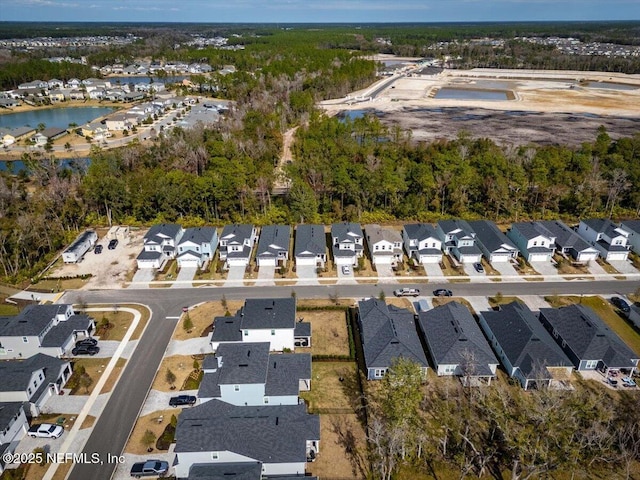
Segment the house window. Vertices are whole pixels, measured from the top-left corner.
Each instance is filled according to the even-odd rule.
[[[265,404],[269,404],[269,399],[268,397],[264,397],[263,402]]]
[[[455,373],[456,367],[455,365],[445,365],[444,372],[446,374],[451,374]]]
[[[34,388],[37,388],[38,384],[36,380],[34,380],[33,383]]]
[[[216,460],[219,459],[219,455],[218,452],[212,452],[211,455],[212,460]]]
[[[32,395],[32,391],[31,387],[28,387],[28,395],[30,396]]]
[[[534,241],[533,244],[533,246],[537,246],[537,241]]]
[[[379,250],[379,246],[377,245],[375,245],[374,250],[377,250],[375,251]]]
[[[248,330],[244,330],[244,336],[248,336],[249,335],[249,331]]]
[[[585,368],[588,369],[594,369],[597,367],[598,361],[596,360],[588,360],[587,362],[586,360]]]
[[[42,380],[43,380],[43,377],[42,373],[39,373],[39,379]]]
[[[271,335],[274,336],[275,334],[275,330],[272,329],[271,331]]]
[[[381,378],[385,375],[387,370],[386,368],[381,368],[383,369],[375,369],[374,373],[374,377],[377,378]]]
[[[24,336],[22,338],[23,343],[28,343],[28,337]]]
[[[238,392],[240,390],[240,386],[238,385],[234,385],[234,391]]]

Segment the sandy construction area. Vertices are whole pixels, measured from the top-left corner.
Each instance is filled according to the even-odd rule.
[[[351,95],[349,99],[339,99],[323,102],[322,106],[329,115],[348,110],[364,110],[374,112],[387,125],[399,124],[403,129],[411,130],[413,139],[419,141],[454,138],[463,130],[475,137],[489,137],[502,144],[545,143],[579,144],[585,141],[593,141],[600,125],[604,125],[612,137],[629,136],[640,131],[640,75],[630,75],[589,72],[573,72],[475,69],[466,71],[447,70],[435,75],[411,75],[384,79],[368,89]],[[456,89],[462,98],[456,99],[439,98],[438,92],[443,88]],[[485,94],[501,93],[503,98],[495,100],[483,99]]]

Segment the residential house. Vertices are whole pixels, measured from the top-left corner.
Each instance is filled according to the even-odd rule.
[[[621,222],[620,228],[624,230],[628,233],[627,242],[631,249],[638,255],[640,255],[640,220],[628,220]]]
[[[34,80],[34,81],[23,83],[18,85],[18,89],[20,90],[24,90],[33,89],[43,90],[48,88],[48,84],[46,81],[38,80]]]
[[[253,463],[249,462],[238,463],[194,464],[190,467],[188,474],[188,480],[227,480],[231,479],[238,480],[303,480],[318,480],[318,478],[305,475],[269,477],[262,477],[262,463],[258,462]]]
[[[144,92],[136,91],[132,92],[125,93],[122,99],[125,102],[131,102],[138,101],[144,99],[145,95]]]
[[[371,298],[358,302],[357,320],[367,373],[367,379],[372,380],[383,378],[396,359],[403,358],[417,363],[425,374],[428,367],[426,356],[417,333],[413,313],[406,309],[387,304],[382,300]]]
[[[555,243],[556,237],[543,225],[539,222],[515,222],[511,227],[507,233],[507,237],[516,245],[527,262],[550,262],[555,251]]]
[[[99,141],[112,136],[107,127],[103,124],[99,122],[94,122],[80,127],[80,132],[83,136],[87,138],[91,138],[94,140]]]
[[[286,225],[268,225],[261,229],[260,235],[257,248],[256,261],[258,267],[265,266],[286,266],[288,260],[291,230],[290,226]]]
[[[311,353],[270,353],[270,344],[265,342],[261,343],[248,343],[224,343],[219,345],[215,354],[206,356],[202,365],[204,375],[199,387],[198,396],[200,403],[216,399],[239,406],[282,405],[297,405],[299,401],[299,392],[310,390],[311,374]]]
[[[3,459],[5,454],[10,453],[14,453],[19,443],[26,434],[29,428],[29,423],[24,408],[23,402],[0,402],[0,476],[6,468],[10,464]]]
[[[35,133],[35,129],[31,127],[17,127],[19,128],[7,129],[0,129],[0,139],[2,140],[3,146],[11,145],[20,139]]]
[[[78,79],[77,78],[73,78],[69,80],[66,85],[67,88],[79,89],[79,88],[83,87],[83,86],[82,82]]]
[[[201,268],[208,262],[212,260],[218,243],[218,237],[215,227],[195,227],[186,229],[177,244],[177,262],[180,267]]]
[[[75,89],[73,89],[69,91],[69,96],[70,100],[84,100],[85,98],[85,93],[81,90]]]
[[[121,131],[130,129],[136,123],[130,117],[123,113],[119,113],[108,117],[105,121],[106,126],[108,130],[113,131]]]
[[[628,242],[629,232],[623,228],[616,226],[610,219],[589,219],[585,220],[581,220],[577,230],[580,235],[599,251],[601,257],[607,261],[622,261],[627,260],[629,252],[629,247]]]
[[[571,256],[576,262],[585,263],[596,260],[599,256],[599,252],[596,248],[591,246],[579,235],[560,220],[552,221],[539,221],[538,223],[547,229],[555,238],[555,243],[556,251],[566,256]]]
[[[84,254],[94,246],[98,239],[97,233],[93,230],[87,230],[79,235],[71,245],[63,252],[62,256],[64,263],[77,263],[83,258]]]
[[[90,99],[97,100],[101,100],[105,98],[106,94],[106,89],[102,88],[92,88],[91,90],[87,89],[87,93],[88,93]]]
[[[220,344],[226,342],[249,342],[254,343],[269,342],[271,351],[293,350],[297,341],[300,342],[304,340],[310,342],[311,333],[310,324],[296,320],[296,303],[294,298],[288,297],[286,298],[262,299],[247,299],[243,307],[232,317],[215,317],[214,322],[214,328],[210,338],[213,351],[216,351]]]
[[[72,373],[71,362],[40,353],[39,353],[24,360],[10,360],[0,362],[0,377],[4,379],[0,385],[0,402],[22,402],[27,407],[29,416],[38,416],[49,398],[60,393]]]
[[[495,377],[498,361],[469,310],[459,302],[451,302],[430,310],[419,312],[418,323],[436,372],[438,376],[456,375],[468,381],[472,379],[482,379],[490,382]]]
[[[250,262],[252,250],[257,237],[257,230],[253,225],[247,224],[232,224],[224,227],[220,237],[219,248],[220,260],[225,260],[227,269],[230,266],[247,266]]]
[[[61,102],[65,101],[66,99],[65,91],[61,90],[57,89],[59,90],[50,90],[48,94],[49,99],[52,103]]]
[[[358,258],[362,257],[364,248],[364,235],[360,224],[349,222],[332,224],[331,228],[332,250],[335,265],[340,266],[346,265],[355,266],[358,264]]]
[[[50,141],[54,141],[59,138],[60,138],[68,133],[67,129],[58,127],[50,127],[46,128],[40,132],[35,134],[32,138],[35,144],[39,145],[43,145]]]
[[[323,268],[327,259],[327,253],[326,238],[323,225],[315,225],[303,224],[296,227],[294,251],[296,266],[317,266]]]
[[[390,265],[395,266],[402,261],[403,254],[402,247],[402,239],[401,235],[398,231],[388,228],[384,228],[377,224],[372,224],[364,226],[369,251],[373,265]]]
[[[483,254],[486,260],[491,263],[498,262],[507,262],[517,257],[518,253],[518,248],[514,244],[497,226],[494,222],[485,220],[480,220],[476,221],[469,221],[468,223],[472,230],[476,235],[476,242]]]
[[[571,362],[545,329],[531,310],[525,305],[518,302],[513,302],[507,305],[503,305],[500,310],[481,312],[479,322],[494,350],[510,377],[516,379],[524,389],[549,386],[554,378],[558,380],[565,380],[570,378],[574,366]]]
[[[550,308],[541,308],[539,319],[558,345],[559,345],[578,371],[599,369],[598,370],[607,373],[611,370],[626,369],[631,375],[640,360],[640,355],[634,352],[613,332],[593,310],[586,306],[579,304],[556,309]]]
[[[20,106],[21,104],[20,100],[17,98],[10,97],[8,98],[0,98],[0,108],[12,108]]]
[[[176,478],[188,478],[191,468],[195,465],[213,465],[235,463],[262,463],[262,475],[269,477],[288,477],[292,475],[304,476],[307,462],[315,459],[319,453],[320,441],[320,425],[319,416],[307,414],[305,404],[274,406],[237,406],[216,399],[182,411],[179,416],[175,436],[176,443],[174,451],[176,455],[174,463]]]
[[[55,78],[50,80],[47,83],[47,87],[50,89],[59,89],[64,88],[64,83],[62,80],[56,79]]]
[[[413,260],[421,264],[430,263],[440,263],[442,260],[442,241],[437,234],[435,229],[432,225],[423,223],[417,224],[408,224],[403,227],[402,236],[404,244],[404,248],[408,258]]]
[[[452,255],[458,262],[464,264],[481,262],[482,252],[476,243],[476,235],[470,226],[467,221],[456,219],[450,220],[442,220],[437,222],[436,233],[442,242],[444,253]]]
[[[76,339],[87,337],[95,330],[95,324],[93,319],[83,314],[75,314],[71,304],[58,304],[36,305],[27,305],[18,315],[0,317],[0,358],[12,359],[21,358],[25,359],[40,353],[56,357],[60,357],[68,353],[73,347]]]
[[[154,268],[158,269],[162,268],[166,261],[175,258],[176,254],[176,248],[183,236],[185,231],[180,225],[174,224],[157,224],[150,228],[143,238],[143,249],[137,258],[137,264],[138,268]]]

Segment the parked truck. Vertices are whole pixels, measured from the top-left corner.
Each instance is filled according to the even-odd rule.
[[[135,463],[132,467],[130,472],[131,476],[135,478],[148,477],[161,477],[166,475],[169,469],[169,465],[168,462],[159,460],[146,460],[148,461]]]

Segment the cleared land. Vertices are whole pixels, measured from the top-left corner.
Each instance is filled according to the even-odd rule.
[[[298,313],[305,321],[311,323],[312,329],[312,339],[310,351],[314,355],[349,355],[349,344],[346,315],[346,311],[334,310],[321,311],[305,311]]]

